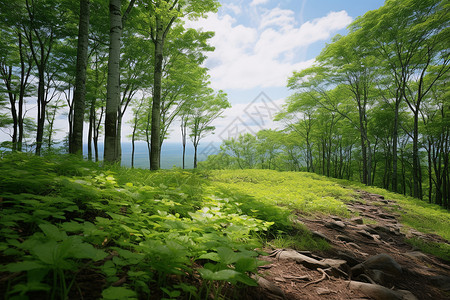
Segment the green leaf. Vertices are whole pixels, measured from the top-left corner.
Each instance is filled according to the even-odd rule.
[[[137,299],[136,296],[137,296],[135,291],[128,289],[124,287],[110,287],[102,291],[103,300],[104,299],[112,300],[117,299]]]
[[[257,261],[255,258],[247,257],[243,257],[245,258],[241,258],[235,263],[236,270],[241,272],[254,271],[257,267]]]
[[[10,272],[17,272],[28,271],[37,269],[41,269],[45,268],[45,266],[37,262],[33,261],[22,261],[24,262],[11,263],[7,265],[6,264],[6,269]]]
[[[240,274],[240,273],[230,269],[221,270],[216,272],[203,268],[199,269],[198,270],[203,279],[208,280],[209,280],[230,281]]]
[[[86,243],[82,243],[73,247],[73,256],[76,258],[84,259],[83,258],[91,259],[95,261],[97,261],[105,258],[108,254],[105,252],[95,248],[90,244]]]
[[[57,247],[57,242],[55,241],[51,241],[44,244],[40,244],[36,245],[31,249],[34,254],[43,262],[50,265],[55,264],[55,263],[57,259],[55,256],[55,252]]]
[[[55,225],[49,224],[40,224],[39,226],[46,236],[57,241],[60,241],[66,238],[67,238],[67,234],[63,231],[62,231],[57,227]]]
[[[217,254],[218,254],[220,258],[220,262],[221,262],[227,265],[230,264],[235,263],[239,258],[239,254],[235,252],[230,248],[226,247],[219,247],[217,250]]]
[[[204,254],[199,257],[199,259],[207,259],[218,262],[221,260],[218,254],[219,253],[214,252],[211,252]]]
[[[236,278],[236,280],[245,284],[249,286],[258,286],[257,282],[253,279],[249,277],[245,274],[239,274]]]
[[[213,280],[226,281],[233,279],[240,274],[239,272],[229,269],[224,269],[226,270],[222,270],[215,272],[214,272],[212,276]]]

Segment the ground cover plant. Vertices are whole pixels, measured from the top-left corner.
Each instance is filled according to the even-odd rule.
[[[354,189],[366,189],[392,199],[405,212],[401,217],[405,224],[420,231],[439,234],[447,239],[450,225],[448,213],[437,207],[381,190],[374,190],[354,183],[335,180],[309,173],[260,170],[187,171],[177,169],[151,172],[147,170],[105,167],[68,156],[55,156],[39,157],[23,154],[2,154],[0,162],[0,198],[1,202],[0,235],[1,264],[0,271],[0,290],[5,299],[91,299],[176,299],[237,298],[242,288],[257,285],[251,276],[265,261],[258,256],[265,253],[260,249],[275,248],[327,251],[330,246],[322,239],[313,236],[307,228],[296,221],[297,216],[319,218],[331,215],[348,218],[354,216],[346,209],[346,202],[360,201]],[[426,243],[419,239],[410,239],[411,243],[424,250],[448,259],[448,245]]]
[[[229,283],[240,286],[257,284],[249,276],[262,262],[256,259],[259,254],[255,249],[261,246],[257,237],[270,229],[273,223],[244,213],[232,199],[224,199],[208,194],[202,177],[198,174],[179,170],[155,172],[116,168],[101,168],[93,164],[66,157],[49,157],[43,158],[19,154],[3,155],[0,166],[0,181],[2,216],[0,223],[2,260],[2,291],[6,299],[28,299],[41,298],[58,299],[86,297],[110,299],[155,298],[184,298],[203,299],[206,294],[219,293],[222,287]],[[83,275],[87,273],[100,282],[96,291],[84,290]]]

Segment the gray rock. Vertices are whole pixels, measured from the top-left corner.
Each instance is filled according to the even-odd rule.
[[[374,238],[370,233],[364,230],[360,230],[356,231],[356,232],[364,237],[369,238],[367,239],[371,239],[373,240]]]
[[[343,229],[347,226],[341,221],[337,221],[331,220],[333,221],[330,221],[326,223],[325,222],[325,226],[332,229],[336,229],[341,230],[339,229]]]
[[[356,291],[360,291],[367,296],[376,300],[418,300],[411,292],[402,290],[392,290],[377,284],[371,284],[362,282],[354,281],[350,281],[349,284],[350,289]]]
[[[400,276],[402,273],[402,268],[392,257],[387,254],[378,254],[380,255],[376,255],[369,258],[360,265],[362,265],[364,269],[377,270],[379,270],[393,276]]]
[[[363,218],[361,217],[353,217],[355,218],[351,218],[350,221],[356,224],[360,224],[360,225],[364,223]]]
[[[335,237],[339,240],[347,242],[353,242],[353,239],[347,236],[343,235],[338,235]]]
[[[332,293],[333,291],[323,288],[317,288],[316,291],[318,295],[328,295]]]
[[[449,276],[437,275],[439,276],[434,276],[430,278],[430,281],[436,286],[440,289],[447,292],[450,292],[450,278]]]
[[[357,260],[356,256],[355,256],[350,252],[346,253],[339,251],[337,256],[338,256],[339,259],[342,259],[346,261],[349,266],[354,266],[360,263],[361,262]]]

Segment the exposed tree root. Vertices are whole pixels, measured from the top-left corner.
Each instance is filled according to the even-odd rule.
[[[303,288],[304,288],[310,285],[318,283],[326,279],[327,277],[329,280],[329,275],[327,274],[326,273],[323,269],[319,268],[316,269],[322,273],[322,277],[319,279],[315,281],[310,282],[304,285]]]

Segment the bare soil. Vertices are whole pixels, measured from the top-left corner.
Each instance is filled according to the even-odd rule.
[[[352,274],[352,267],[375,255],[384,253],[392,257],[402,267],[402,275],[390,278],[382,285],[393,290],[408,290],[418,299],[450,299],[450,262],[442,260],[431,255],[422,253],[405,242],[405,238],[413,236],[430,241],[449,243],[437,235],[425,234],[412,230],[407,231],[397,220],[403,211],[392,201],[386,200],[381,196],[359,191],[360,199],[347,204],[349,210],[359,214],[360,218],[351,218],[347,219],[331,216],[312,219],[299,216],[298,221],[304,224],[316,235],[328,240],[332,246],[332,250],[325,253],[301,253],[320,261],[327,258],[344,260],[348,262],[340,268],[341,272],[324,276],[323,270],[319,268],[308,267],[288,259],[279,259],[278,253],[284,249],[275,250],[273,255],[267,259],[272,263],[260,269],[258,274],[270,283],[269,288],[259,288],[249,297],[253,299],[375,299],[360,291],[352,291],[349,287],[349,281],[353,280],[364,281],[370,283],[371,278],[365,275],[355,278]]]

